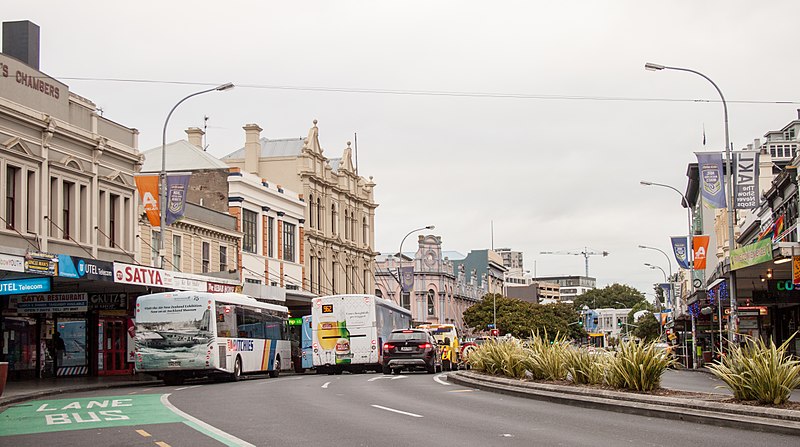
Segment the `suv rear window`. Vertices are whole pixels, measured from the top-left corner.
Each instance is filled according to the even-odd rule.
[[[415,332],[393,332],[390,336],[389,341],[406,341],[410,340],[417,341],[427,341],[427,334],[423,332],[413,331]]]

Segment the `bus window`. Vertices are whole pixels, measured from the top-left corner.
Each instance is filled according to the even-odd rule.
[[[236,333],[237,323],[236,306],[230,304],[218,303],[216,305],[217,331],[217,337],[233,337]]]

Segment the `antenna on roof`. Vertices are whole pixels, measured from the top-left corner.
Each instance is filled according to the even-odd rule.
[[[208,147],[207,138],[207,132],[209,116],[205,115],[204,116],[204,123],[203,130],[204,134],[203,137],[204,139],[203,150],[206,151]]]
[[[356,176],[358,173],[358,154],[357,133],[354,133],[354,140],[355,160],[355,170]]]

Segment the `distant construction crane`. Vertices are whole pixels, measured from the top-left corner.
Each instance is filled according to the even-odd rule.
[[[608,256],[610,252],[604,251],[591,251],[585,247],[583,251],[578,252],[574,251],[543,251],[539,254],[556,255],[579,255],[585,257],[585,276],[589,278],[589,256],[593,256],[600,255],[604,257]]]

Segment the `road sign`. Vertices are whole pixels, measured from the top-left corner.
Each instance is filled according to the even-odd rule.
[[[161,404],[161,394],[116,396],[75,399],[40,400],[12,406],[0,414],[0,436],[18,435],[86,429],[98,429],[102,428],[180,422],[185,420]]]

